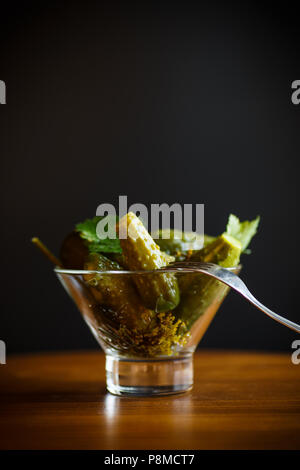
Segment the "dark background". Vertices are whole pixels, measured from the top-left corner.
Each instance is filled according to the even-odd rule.
[[[7,104],[0,107],[0,122],[2,249],[0,338],[6,342],[8,352],[97,347],[95,341],[56,278],[50,265],[30,243],[30,238],[36,234],[57,254],[64,235],[71,231],[75,223],[95,214],[96,208],[102,202],[117,203],[118,195],[127,194],[129,203],[205,203],[205,232],[216,234],[224,230],[228,214],[232,212],[243,218],[261,217],[260,231],[252,243],[252,255],[244,256],[242,276],[259,300],[279,312],[300,323],[298,303],[299,176],[298,172],[300,107],[291,104],[291,82],[300,78],[299,16],[292,6],[286,6],[286,12],[267,4],[241,2],[240,7],[225,3],[162,2],[157,3],[105,2],[44,2],[39,6],[26,2],[1,5],[0,34],[0,78],[7,84]],[[201,347],[289,350],[296,334],[269,319],[237,295],[231,292],[204,338]]]

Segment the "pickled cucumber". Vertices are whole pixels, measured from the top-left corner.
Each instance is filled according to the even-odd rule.
[[[217,237],[212,236],[210,235],[204,234],[204,241],[203,248],[204,248],[210,243],[216,239]]]
[[[219,265],[223,267],[233,267],[239,265],[240,255],[242,250],[242,246],[240,241],[225,233],[224,233],[206,246],[202,249],[192,254],[190,258],[191,261],[197,261],[214,263]]]
[[[173,312],[176,318],[181,320],[185,325],[188,332],[192,326],[198,319],[201,316],[206,312],[208,308],[214,308],[212,306],[220,303],[229,289],[226,285],[204,274],[194,274],[190,273],[188,274],[182,274],[178,276],[179,280],[179,285],[182,285],[181,278],[184,278],[185,291],[181,293],[181,300],[179,305]]]
[[[138,270],[145,271],[158,269],[164,267],[169,263],[165,253],[162,252],[159,247],[154,241],[142,223],[136,215],[132,213],[127,213],[120,221],[118,225],[118,230],[124,261],[128,269],[132,271]],[[166,312],[175,308],[179,302],[179,290],[176,278],[173,273],[163,273],[159,274],[151,274],[134,276],[133,278],[144,305],[148,308],[155,310],[155,312]],[[120,234],[125,236],[128,238],[122,238]]]
[[[194,232],[182,232],[181,230],[173,229],[161,229],[155,233],[153,237],[156,242],[159,246],[161,250],[175,257],[176,261],[184,260],[189,252],[194,250],[198,250],[202,248],[204,241],[204,237]]]
[[[223,297],[228,290],[225,285],[214,279],[204,274],[198,274],[188,273],[177,276],[181,294],[181,300],[179,305],[174,312],[175,316],[185,322],[188,328],[202,315],[213,300],[216,302],[221,301]],[[190,259],[192,261],[209,262],[217,264],[223,267],[233,267],[238,265],[241,251],[241,243],[237,240],[227,234],[223,234],[210,243],[204,248],[193,254]]]
[[[98,272],[96,273],[84,274],[84,279],[92,288],[96,289],[99,293],[97,300],[107,307],[113,310],[117,315],[119,323],[125,327],[140,331],[144,331],[150,324],[154,316],[154,312],[146,308],[142,305],[134,285],[131,280],[126,274],[122,275],[107,274]],[[114,261],[110,260],[100,253],[91,253],[87,258],[84,267],[85,270],[109,271],[119,271],[123,269]]]

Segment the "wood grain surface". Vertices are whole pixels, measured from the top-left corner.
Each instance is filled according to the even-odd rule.
[[[104,355],[100,352],[53,353],[8,357],[7,364],[0,366],[0,449],[300,449],[300,365],[292,365],[290,355],[237,352],[206,351],[197,353],[195,359],[195,384],[193,390],[185,394],[159,398],[122,398],[111,395],[105,391]]]

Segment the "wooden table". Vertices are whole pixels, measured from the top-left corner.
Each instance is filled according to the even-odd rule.
[[[0,366],[0,449],[300,449],[300,365],[293,365],[289,355],[236,352],[206,351],[195,354],[195,385],[193,391],[185,394],[159,398],[122,398],[111,395],[105,391],[104,356],[101,352],[83,352],[42,354],[8,357],[7,364]]]

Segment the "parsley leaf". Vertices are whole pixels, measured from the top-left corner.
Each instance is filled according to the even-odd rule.
[[[75,229],[79,234],[82,239],[84,239],[90,252],[95,252],[102,253],[100,252],[113,253],[121,253],[122,251],[119,238],[113,239],[108,238],[104,239],[100,239],[98,238],[96,230],[98,222],[102,220],[105,216],[96,216],[91,219],[87,219],[83,222],[76,224]]]
[[[97,236],[96,229],[98,222],[104,217],[96,216],[91,219],[86,219],[84,222],[76,224],[75,228],[79,233],[81,237],[89,242],[96,242],[100,240]]]
[[[247,221],[241,222],[237,216],[230,214],[227,225],[226,232],[229,235],[235,238],[241,242],[242,246],[242,251],[245,251],[254,235],[256,234],[258,225],[259,225],[260,218],[259,216],[255,219],[251,221]]]

